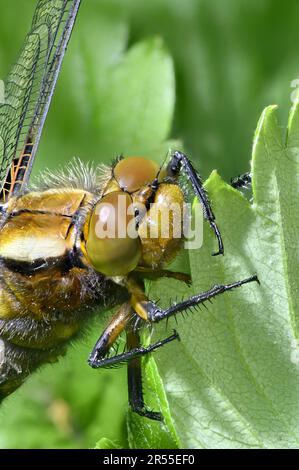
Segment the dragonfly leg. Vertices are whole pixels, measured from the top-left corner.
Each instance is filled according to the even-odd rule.
[[[218,295],[236,288],[240,287],[245,284],[252,282],[259,282],[257,276],[255,275],[240,281],[233,283],[225,285],[216,285],[207,291],[193,296],[181,302],[176,303],[165,309],[161,309],[157,304],[149,300],[146,302],[142,301],[142,307],[147,316],[147,320],[151,323],[155,323],[170,317],[176,314],[187,310],[198,305],[202,304]]]
[[[163,417],[161,413],[153,411],[147,408],[144,402],[142,383],[142,357],[151,353],[166,344],[180,337],[175,331],[171,336],[145,347],[141,346],[139,330],[134,326],[134,317],[128,317],[125,313],[132,310],[128,304],[124,304],[127,306],[122,308],[110,323],[96,344],[89,358],[89,365],[93,368],[106,368],[127,362],[128,372],[128,389],[129,403],[132,410],[141,416],[158,421],[162,421]],[[107,358],[106,355],[115,340],[124,329],[126,328],[127,340],[127,346],[128,350],[122,353]],[[112,338],[112,323],[117,331]],[[125,322],[122,318],[125,317]]]
[[[238,189],[245,188],[245,189],[250,188],[252,181],[252,177],[250,172],[246,172],[248,173],[243,174],[231,179],[231,186],[234,188]]]
[[[120,309],[113,317],[104,331],[96,343],[88,359],[88,363],[91,367],[96,368],[101,367],[105,367],[105,362],[108,361],[106,367],[109,366],[109,361],[110,358],[106,357],[110,349],[125,329],[126,326],[131,319],[133,315],[130,303],[124,303]],[[97,364],[101,364],[100,366]]]
[[[149,353],[169,342],[178,338],[178,334],[176,333],[165,339],[148,346],[149,347],[142,347],[139,338],[139,331],[141,327],[140,321],[142,320],[140,316],[134,312],[130,303],[125,303],[112,319],[96,343],[89,357],[88,362],[92,368],[103,368],[126,362]],[[127,338],[126,351],[120,354],[116,354],[107,358],[107,354],[120,335],[126,329]],[[153,303],[145,297],[146,301],[143,303],[146,305],[150,305]]]
[[[218,243],[218,251],[212,255],[224,254],[224,249],[221,234],[219,229],[216,223],[214,214],[209,201],[205,190],[202,183],[201,178],[198,172],[196,171],[188,157],[183,153],[179,151],[175,151],[167,167],[167,172],[169,176],[174,177],[178,176],[181,172],[185,173],[190,181],[193,188],[195,194],[201,203],[203,207],[204,216],[208,221],[210,225],[216,236]]]
[[[153,420],[162,421],[163,417],[161,413],[150,410],[147,408],[144,402],[142,382],[142,370],[141,366],[142,362],[142,356],[147,355],[167,343],[179,338],[176,332],[169,337],[161,341],[155,343],[145,348],[141,347],[139,331],[128,328],[127,331],[127,343],[130,350],[129,353],[131,358],[128,362],[128,386],[129,402],[132,410],[141,416],[143,416]]]

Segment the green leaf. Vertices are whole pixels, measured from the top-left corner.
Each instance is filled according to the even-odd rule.
[[[261,117],[255,134],[253,150],[253,199],[252,203],[222,180],[216,172],[212,173],[206,184],[224,240],[225,256],[215,258],[210,255],[215,248],[215,241],[209,228],[205,224],[203,248],[190,253],[190,263],[193,282],[193,287],[187,291],[174,282],[172,287],[161,280],[159,289],[155,288],[155,295],[159,297],[166,290],[188,296],[205,290],[216,284],[230,283],[257,273],[261,284],[250,284],[216,298],[208,308],[194,313],[184,320],[178,316],[178,329],[182,342],[165,347],[159,358],[159,365],[165,384],[175,424],[183,447],[210,448],[262,448],[299,447],[299,374],[298,327],[298,279],[299,251],[297,229],[299,225],[299,176],[298,172],[299,110],[297,105],[291,110],[286,143],[282,137],[274,106],[266,108]]]
[[[73,156],[77,156],[86,161],[103,162],[111,163],[111,155],[107,155],[107,150],[101,144],[103,136],[97,126],[98,116],[101,111],[100,101],[109,85],[108,75],[111,69],[122,60],[126,53],[129,31],[126,16],[120,4],[116,10],[112,2],[91,2],[87,5],[82,5],[76,26],[65,58],[47,120],[38,154],[45,156],[37,159],[34,170],[37,173],[45,167],[54,168],[61,163],[69,161]],[[110,132],[110,139],[114,139]],[[51,159],[46,156],[51,155]],[[111,108],[110,113],[114,112]]]
[[[103,438],[99,440],[95,447],[95,449],[119,449],[120,447],[114,442],[106,438]]]
[[[129,154],[144,154],[145,150],[165,140],[168,136],[172,122],[174,107],[174,80],[173,63],[160,38],[152,38],[132,47],[121,62],[111,69],[107,79],[107,86],[100,97],[97,127],[102,137],[101,144],[112,157],[120,153]]]

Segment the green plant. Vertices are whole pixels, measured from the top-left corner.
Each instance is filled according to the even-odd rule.
[[[191,289],[167,279],[149,285],[149,294],[166,305],[173,299],[173,292],[182,297],[201,291],[216,283],[230,282],[254,273],[258,274],[261,285],[249,285],[220,297],[211,305],[186,317],[178,316],[178,328],[182,341],[167,346],[143,365],[147,369],[146,390],[153,407],[161,406],[166,417],[165,426],[127,413],[125,368],[114,371],[92,371],[85,361],[106,320],[101,313],[83,337],[58,364],[47,366],[28,380],[24,386],[4,402],[1,410],[0,447],[165,447],[298,447],[298,367],[295,341],[298,336],[298,247],[296,231],[298,224],[298,149],[299,138],[298,107],[294,106],[290,116],[286,142],[277,123],[275,106],[263,111],[254,139],[253,156],[253,203],[231,188],[213,171],[206,184],[225,242],[225,257],[211,258],[215,241],[206,225],[203,249],[179,259],[178,264],[191,272],[193,281]],[[180,145],[167,140],[170,135],[181,135],[171,131],[175,100],[175,86],[172,60],[162,41],[156,38],[136,43],[127,54],[128,24],[122,9],[116,11],[106,2],[94,6],[96,14],[80,21],[80,33],[74,35],[45,130],[37,162],[37,171],[48,165],[54,167],[75,154],[88,160],[109,162],[117,153],[141,153],[161,161],[169,147]],[[209,112],[207,139],[203,144],[202,162],[196,160],[196,151],[192,156],[199,167],[211,168],[216,154],[210,132],[214,116],[221,122],[229,115],[229,125],[225,126],[225,142],[232,141],[232,148],[222,144],[219,159],[223,156],[227,173],[234,167],[228,157],[241,151],[242,136],[233,125],[232,116],[238,117],[248,142],[254,115],[268,92],[255,101],[253,90],[240,89],[232,110],[228,111],[229,89],[223,85],[226,97],[218,110],[217,86],[212,87],[215,92]],[[198,125],[190,98],[183,107],[182,81],[180,77],[178,110],[184,108],[183,118],[177,116],[176,122],[189,129],[186,136],[196,135]],[[198,50],[193,49],[188,86],[195,82],[202,64],[197,64]],[[224,83],[237,83],[238,71],[243,62],[237,53],[235,68],[227,70]],[[209,77],[225,68],[218,55],[206,62]],[[263,77],[256,57],[250,70],[258,83]],[[174,18],[179,17],[179,2],[170,2]],[[173,49],[178,64],[184,53],[177,44]],[[208,30],[203,29],[208,50],[213,44]],[[165,324],[155,330],[157,338],[165,335]],[[244,102],[254,100],[254,111],[248,112]],[[294,66],[282,69],[287,77],[296,70]],[[204,9],[208,25],[210,7],[207,3]],[[202,130],[193,142],[193,148],[201,140]],[[274,58],[269,57],[269,70],[273,71]],[[197,33],[192,30],[192,45],[196,43]],[[280,92],[286,103],[287,86]],[[138,36],[138,22],[135,17],[134,34]],[[196,1],[189,4],[197,10]],[[228,9],[217,2],[219,9]],[[203,106],[203,117],[208,110]],[[265,36],[271,33],[263,29]]]
[[[298,277],[299,255],[297,237],[299,214],[298,203],[299,107],[297,102],[291,110],[286,137],[282,132],[277,120],[277,109],[274,105],[266,108],[262,114],[254,138],[252,167],[253,177],[253,199],[251,203],[237,191],[231,188],[214,171],[206,183],[223,235],[225,246],[225,255],[221,260],[210,257],[213,238],[206,231],[204,247],[189,258],[193,282],[192,292],[197,292],[217,283],[223,283],[236,280],[257,272],[261,286],[248,285],[237,291],[223,295],[210,306],[180,322],[178,327],[183,341],[176,346],[175,363],[166,350],[161,359],[161,371],[168,394],[174,421],[182,444],[194,447],[252,447],[263,448],[298,447],[298,403],[299,397],[298,364]]]

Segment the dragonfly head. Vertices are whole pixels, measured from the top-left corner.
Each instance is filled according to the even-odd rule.
[[[172,233],[166,239],[161,236],[161,226],[163,219],[166,220],[171,232],[174,224],[173,217],[169,218],[169,209],[172,202],[179,203],[181,208],[183,200],[182,192],[177,185],[167,183],[161,167],[153,161],[140,157],[129,157],[119,161],[113,169],[111,178],[106,185],[104,194],[94,207],[84,231],[85,245],[85,253],[90,263],[96,271],[111,277],[125,275],[132,271],[138,266],[159,265],[162,259],[167,260],[173,257],[177,251],[179,243],[173,240]],[[150,236],[153,232],[157,236]],[[158,210],[153,209],[154,205]]]

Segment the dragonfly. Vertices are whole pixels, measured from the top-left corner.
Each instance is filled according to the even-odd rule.
[[[170,342],[180,338],[175,329],[170,336],[146,346],[141,343],[143,329],[176,315],[228,291],[258,280],[256,275],[225,285],[216,285],[205,291],[162,309],[145,294],[146,279],[173,278],[186,283],[191,282],[188,275],[166,269],[182,248],[183,236],[176,238],[172,232],[164,239],[158,230],[158,237],[146,236],[153,223],[159,228],[162,219],[152,209],[157,206],[163,219],[173,202],[182,210],[185,198],[180,178],[182,174],[188,178],[194,194],[202,205],[204,216],[217,240],[217,255],[224,255],[222,236],[199,174],[187,156],[179,151],[172,152],[167,163],[159,164],[144,157],[132,156],[117,158],[109,167],[85,165],[78,160],[65,171],[41,177],[39,187],[31,186],[30,178],[47,115],[66,51],[80,7],[81,0],[38,0],[30,29],[20,53],[5,82],[5,95],[0,107],[0,400],[13,392],[41,365],[55,361],[64,354],[71,340],[78,337],[89,319],[107,309],[116,309],[90,354],[88,364],[95,369],[112,367],[125,363],[128,371],[128,401],[132,410],[145,418],[163,420],[162,412],[150,410],[145,403],[142,386],[143,358]],[[99,223],[102,228],[131,227],[131,233],[119,234],[99,230]],[[120,354],[115,347],[121,335],[126,335],[125,348]],[[168,222],[172,229],[175,219]]]

